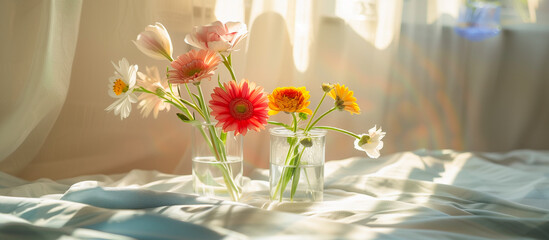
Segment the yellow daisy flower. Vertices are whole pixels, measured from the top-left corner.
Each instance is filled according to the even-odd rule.
[[[284,87],[280,88],[276,88],[272,93],[268,95],[269,103],[269,110],[268,115],[274,115],[281,111],[288,113],[295,112],[302,112],[308,114],[312,114],[311,110],[307,108],[310,103],[309,99],[310,97],[309,92],[303,87],[295,88],[297,87]]]
[[[357,98],[353,97],[353,91],[351,91],[344,85],[336,84],[335,83],[334,88],[327,94],[335,100],[335,106],[340,110],[345,110],[351,113],[352,114],[360,114],[360,109],[357,103],[356,102]]]

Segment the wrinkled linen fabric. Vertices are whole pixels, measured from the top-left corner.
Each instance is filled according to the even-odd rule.
[[[153,171],[134,170],[126,174],[85,176],[54,181],[44,179],[28,182],[1,172],[0,181],[0,239],[238,239],[549,239],[549,151],[520,150],[504,153],[478,153],[443,150],[435,151],[420,150],[389,155],[378,159],[353,158],[326,163],[324,202],[313,203],[269,202],[268,197],[268,169],[260,169],[245,179],[244,194],[240,203],[199,197],[192,194],[192,176],[171,175]]]

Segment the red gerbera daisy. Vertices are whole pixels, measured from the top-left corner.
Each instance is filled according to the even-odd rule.
[[[175,84],[190,83],[194,83],[199,82],[203,79],[210,79],[218,65],[220,61],[220,59],[215,52],[207,50],[192,50],[180,56],[170,64],[174,70],[169,70],[169,81]]]
[[[216,87],[211,95],[212,99],[209,106],[212,110],[211,114],[218,121],[217,126],[222,126],[224,132],[235,131],[235,135],[241,134],[245,135],[249,129],[259,131],[267,124],[268,114],[268,98],[262,87],[256,86],[256,84],[245,79],[238,83],[232,81],[224,84],[225,91],[221,87]]]

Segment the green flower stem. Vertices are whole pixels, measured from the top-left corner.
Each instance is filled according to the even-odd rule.
[[[291,127],[286,124],[274,121],[268,121],[268,124],[276,125],[286,127],[284,128],[289,128]]]
[[[358,135],[352,132],[339,128],[327,126],[320,126],[316,127],[313,127],[313,129],[323,129],[336,131],[350,136],[355,138],[358,139],[362,138]]]
[[[200,111],[199,110],[196,105],[192,104],[189,102],[183,99],[178,98],[174,96],[171,94],[166,94],[169,95],[172,100],[177,102],[181,104],[180,105],[184,107],[184,110],[190,119],[195,120],[193,116],[187,107],[183,106],[186,105],[194,109],[202,116],[203,116],[203,113]]]
[[[209,124],[210,132],[212,135],[212,141],[214,141],[215,139],[216,151],[223,149],[223,153],[224,153],[224,149],[221,142],[221,144],[220,145],[220,140],[215,130],[215,127],[211,125],[210,113],[204,99],[204,97],[202,89],[200,85],[196,85],[199,95],[199,101],[200,105],[202,108],[202,110],[205,114],[204,120]],[[226,157],[222,157],[224,158],[217,158],[222,161],[226,161]]]
[[[187,114],[190,119],[192,119],[192,115],[188,109],[184,104],[179,101],[179,99],[175,98],[173,98],[173,95],[169,93],[167,93],[165,94],[174,100],[171,100],[154,92],[148,90],[143,87],[141,87],[136,89],[135,90],[135,91],[147,93],[155,95],[160,98],[163,99],[168,102],[175,106],[183,112],[183,113]]]
[[[221,164],[223,165],[214,165],[217,167],[221,170],[223,175],[224,181],[228,188],[229,194],[230,192],[231,197],[234,201],[238,201],[239,197],[240,189],[237,187],[232,178],[232,172],[228,166],[224,163]],[[202,125],[196,125],[195,127],[199,130],[203,137],[206,142],[207,142],[211,152],[215,154],[216,159],[221,162],[220,157],[216,148],[214,144],[215,140],[212,138],[211,131],[210,133],[210,137],[209,137],[201,126]]]
[[[310,118],[308,123],[306,127],[305,126],[305,130],[309,129],[309,128],[314,117],[315,117],[318,110],[320,106],[325,98],[327,94],[327,92],[324,92],[324,93],[320,101],[314,111]]]
[[[290,194],[290,200],[293,201],[293,197],[297,189],[297,185],[296,181],[299,181],[299,173],[295,171],[300,171],[299,167],[301,158],[305,150],[305,147],[300,153],[295,151],[299,148],[298,138],[295,138],[295,142],[292,141],[284,164],[284,168],[282,173],[278,181],[275,191],[271,197],[274,201],[280,192],[279,201],[282,201],[284,191],[290,180],[293,178],[292,188]],[[320,103],[313,113],[309,122],[307,126],[304,130],[304,134],[308,133],[321,119],[330,113],[338,108],[334,107],[324,113],[320,116],[314,121],[312,120],[318,110]],[[298,128],[296,127],[298,122],[295,113],[292,113],[293,123],[291,127],[291,131],[297,133]],[[358,135],[342,129],[326,127],[336,131],[341,130],[340,132],[348,134],[354,137]],[[322,98],[321,102],[325,99],[326,93],[325,93]],[[275,122],[270,124],[278,125],[282,125]],[[293,152],[297,152],[294,155]]]
[[[284,168],[276,186],[275,191],[271,197],[274,201],[278,195],[278,191],[280,194],[279,201],[282,201],[283,197],[283,193],[290,180],[292,179],[299,181],[298,173],[295,172],[300,171],[299,167],[300,159],[302,155],[298,152],[294,154],[299,147],[298,138],[293,136],[294,141],[291,142],[288,151],[284,164]],[[298,127],[298,121],[295,112],[292,112],[292,127],[288,126],[292,132],[297,133]],[[293,200],[293,196],[297,188],[295,181],[292,185],[291,194],[290,198]],[[319,118],[321,118],[330,112],[328,112]],[[307,129],[303,132],[306,133]],[[301,151],[304,152],[305,148]],[[279,123],[274,125],[280,125]]]
[[[281,201],[283,197],[283,193],[286,187],[290,180],[291,180],[293,176],[295,181],[295,171],[297,170],[299,171],[298,165],[299,163],[300,154],[292,154],[299,148],[298,137],[292,137],[293,139],[291,143],[284,163],[284,167],[281,175],[278,181],[275,191],[271,197],[274,201],[280,190],[280,196],[279,201]],[[291,113],[292,119],[292,127],[286,125],[292,132],[297,133],[298,126],[298,122],[295,111]],[[296,189],[297,185],[291,187],[294,194]],[[288,167],[289,165],[294,167],[292,168]],[[291,197],[293,201],[293,193]]]
[[[195,127],[199,129],[201,134],[208,144],[209,147],[211,152],[215,154],[217,159],[218,156],[215,150],[213,143],[207,135],[203,128],[202,129],[201,125],[196,125]]]
[[[197,105],[197,104],[194,99],[191,90],[190,92],[190,88],[189,88],[187,83],[184,84],[186,89],[189,96],[189,97],[194,104]]]
[[[220,168],[222,171],[224,180],[232,199],[235,201],[238,201],[238,197],[241,191],[241,190],[236,184],[232,176],[232,171],[229,164],[227,163],[227,159],[226,152],[223,141],[218,137],[215,127],[211,124],[210,113],[206,104],[204,98],[203,92],[200,85],[196,85],[199,96],[199,102],[203,112],[204,112],[204,119],[209,126],[210,140],[212,143],[213,148],[212,150],[215,155],[217,160],[222,163]]]
[[[173,94],[174,91],[173,90],[172,85],[168,80],[168,84],[170,92]]]
[[[181,91],[179,86],[175,89],[177,89],[177,93],[179,93],[176,95],[180,97],[179,98],[183,97],[181,95]]]
[[[174,60],[168,53],[164,52],[160,53],[167,58],[170,62],[173,62]]]
[[[316,125],[316,123],[328,114],[332,112],[338,108],[334,107],[324,113],[315,120],[312,124],[307,127],[309,128],[306,128],[304,132],[308,132],[310,129]]]
[[[291,114],[293,118],[293,132],[296,133],[297,131],[297,126],[298,124],[296,114],[297,113],[293,112]]]
[[[287,184],[288,178],[285,176],[288,175],[291,170],[288,166],[289,165],[291,161],[290,159],[291,153],[295,151],[293,146],[297,143],[297,139],[296,141],[292,141],[290,145],[289,150],[286,157],[283,168],[284,169],[280,177],[276,186],[276,188],[272,196],[271,195],[271,199],[275,200],[277,195],[277,191],[278,193],[280,189],[280,196],[279,201],[283,200],[282,199],[282,194]],[[284,185],[284,186],[281,190],[282,185]],[[296,147],[299,146],[298,144]]]
[[[200,85],[196,85],[199,95],[199,101],[200,105],[202,108],[202,110],[205,114],[204,120],[209,124],[210,132],[212,135],[212,141],[216,141],[215,142],[217,146],[216,150],[220,150],[223,149],[223,155],[224,153],[224,147],[219,145],[222,145],[222,143],[217,135],[217,132],[215,131],[215,127],[211,125],[210,113],[204,99],[204,97],[202,89]],[[222,157],[224,158],[217,158],[222,161],[226,161],[226,157]]]
[[[191,107],[199,113],[209,125],[208,129],[210,134],[206,134],[205,130],[199,125],[195,125],[199,130],[204,139],[208,144],[210,151],[214,154],[216,159],[220,164],[214,165],[222,171],[224,181],[231,196],[231,200],[238,201],[241,191],[235,182],[232,176],[232,170],[230,166],[227,162],[227,158],[224,143],[218,136],[214,126],[212,126],[209,116],[209,112],[205,104],[202,92],[199,86],[197,86],[200,94],[200,106],[197,106],[196,102],[190,102],[181,98],[175,97],[170,85],[170,92],[165,92],[162,95],[148,90],[142,87],[135,89],[135,91],[153,94],[177,107],[179,109],[191,119],[195,120],[192,114],[186,106]],[[187,88],[192,100],[192,95],[187,86]]]
[[[205,118],[204,114],[200,108],[192,103],[184,99],[178,99],[186,105],[192,108],[196,111],[204,118]]]
[[[209,118],[210,114],[208,107],[205,102],[204,97],[201,86],[199,85],[196,86],[199,94],[200,100],[201,105],[206,116],[206,119],[205,119],[207,123],[211,123]]]
[[[234,71],[232,67],[231,58],[231,57],[230,53],[228,57],[226,57],[220,53],[221,56],[223,60],[223,63],[228,70],[231,75],[232,79],[232,80],[236,81],[236,77]],[[239,189],[235,186],[234,181],[232,178],[232,175],[226,176],[225,171],[224,174],[225,182],[230,181],[236,190],[240,193]],[[221,139],[217,138],[217,134],[215,139],[220,141],[216,141],[219,145],[222,154],[225,154],[225,151],[223,142]],[[200,87],[198,87],[200,96],[203,102],[204,101],[203,95]],[[208,111],[207,107],[204,102],[203,103],[203,105],[206,111]],[[229,165],[227,165],[227,169],[230,171]],[[224,158],[226,162],[226,156],[224,156]],[[232,190],[230,194],[233,194]],[[208,114],[209,116],[209,111]]]
[[[238,187],[234,181],[232,174],[232,170],[230,169],[229,165],[223,165],[222,170],[224,180],[227,185],[228,183],[229,188],[228,190],[231,195],[231,199],[235,200],[233,201],[238,201],[240,197],[239,197],[241,193],[241,189]]]
[[[274,121],[268,121],[268,124],[274,125],[281,126],[291,131],[292,131],[292,127],[289,126],[289,125],[282,123]]]
[[[220,53],[221,58],[222,56],[223,61],[222,61],[223,63],[230,73],[232,78],[232,80],[237,81],[236,78],[234,71],[232,67],[231,58],[231,54],[227,57]]]
[[[213,151],[216,156],[216,159],[221,163],[221,167],[219,167],[222,171],[225,183],[229,187],[229,191],[233,200],[237,201],[239,196],[240,190],[236,185],[232,177],[232,170],[227,162],[228,162],[225,150],[224,145],[217,136],[217,134],[214,127],[210,125],[209,128],[210,139],[213,144]]]
[[[298,183],[299,185],[299,181],[301,169],[299,168],[302,156],[305,150],[305,148],[304,146],[298,156],[296,156],[296,160],[295,164],[296,168],[294,171],[292,183],[292,186],[290,194],[290,200],[293,201],[293,198],[297,189]]]
[[[221,164],[215,166],[219,168],[222,172],[224,181],[226,185],[231,196],[231,200],[238,201],[241,190],[236,184],[232,176],[232,171],[230,167],[227,163],[226,158],[219,155],[219,153],[223,153],[225,150],[217,150],[215,144],[219,144],[219,141],[216,140],[212,134],[211,129],[209,129],[210,136],[209,138],[203,128],[199,124],[195,127],[197,127],[208,144],[211,152],[214,153],[216,158]]]

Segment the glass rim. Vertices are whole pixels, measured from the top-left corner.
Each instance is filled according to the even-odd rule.
[[[303,130],[298,130],[298,132],[294,132],[285,128],[286,127],[273,127],[275,128],[270,128],[269,131],[270,135],[277,136],[285,137],[294,136],[298,136],[303,137],[301,136],[312,137],[322,137],[326,136],[327,132],[327,130],[323,129],[312,129],[306,134],[303,133]]]
[[[209,123],[205,121],[201,121],[199,125],[214,125],[214,126],[219,122],[214,120],[213,121],[209,121],[211,122]]]

